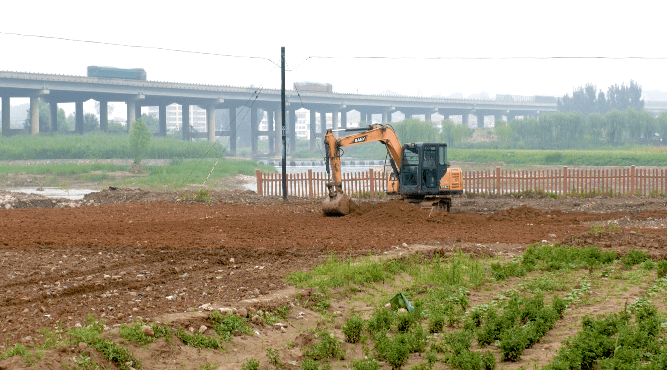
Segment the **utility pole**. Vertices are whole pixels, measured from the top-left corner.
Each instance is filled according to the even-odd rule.
[[[281,89],[281,110],[282,132],[282,186],[283,200],[286,201],[287,199],[287,187],[286,164],[286,123],[286,108],[285,85],[285,47],[281,47],[281,78],[282,82]]]

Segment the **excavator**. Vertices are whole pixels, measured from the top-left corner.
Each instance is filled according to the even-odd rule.
[[[351,213],[351,200],[344,192],[342,183],[341,164],[342,148],[349,146],[364,144],[374,142],[385,144],[392,170],[388,178],[386,187],[388,195],[398,196],[411,203],[426,204],[441,210],[449,211],[451,207],[451,200],[450,195],[463,193],[463,180],[461,168],[450,168],[446,160],[447,145],[443,143],[412,143],[401,146],[398,138],[393,128],[386,124],[372,124],[367,127],[336,130],[338,132],[356,132],[336,139],[334,130],[328,129],[324,138],[324,143],[326,154],[326,169],[328,176],[327,188],[328,192],[322,207],[324,214],[331,216],[343,216]]]

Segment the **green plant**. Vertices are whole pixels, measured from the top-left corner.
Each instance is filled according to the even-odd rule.
[[[151,135],[142,119],[139,119],[132,123],[129,134],[128,139],[130,150],[134,159],[134,164],[140,165],[141,161],[144,157],[150,143]]]
[[[208,363],[205,364],[198,367],[198,370],[213,370],[218,368],[218,366],[216,363],[215,365]]]
[[[438,312],[435,312],[430,318],[428,323],[428,327],[429,333],[437,333],[441,332],[444,326],[445,322],[445,317],[442,313]]]
[[[258,370],[260,365],[259,361],[255,359],[249,358],[250,359],[246,359],[246,360],[242,366],[241,370]]]
[[[662,260],[657,262],[656,267],[657,277],[660,278],[667,276],[667,260]]]
[[[218,312],[213,312],[210,317],[214,324],[213,328],[217,334],[225,340],[231,340],[236,332],[243,334],[252,334],[252,329],[249,324],[247,319],[234,315],[223,315]]]
[[[342,327],[342,331],[345,337],[345,341],[349,343],[357,343],[360,341],[363,328],[364,321],[357,315],[347,319]]]
[[[648,255],[645,251],[639,250],[629,250],[626,254],[621,257],[621,261],[627,269],[632,266],[643,262],[649,259]]]
[[[383,359],[390,365],[393,370],[399,370],[407,361],[410,353],[409,336],[408,334],[397,334],[392,338],[388,338],[385,332],[377,334],[374,339],[375,345],[375,350],[379,358]]]
[[[354,370],[380,370],[380,365],[378,361],[374,359],[368,359],[364,360],[361,360],[353,361],[351,365],[351,369]]]
[[[276,369],[280,369],[284,367],[280,359],[279,350],[270,348],[266,349],[266,354],[270,364],[272,364]]]
[[[220,348],[220,343],[217,338],[207,337],[199,333],[189,334],[183,330],[179,328],[176,335],[185,345],[197,348],[209,348],[216,349]]]
[[[345,351],[341,347],[341,342],[335,338],[335,336],[326,331],[324,331],[316,335],[321,340],[309,348],[304,350],[304,355],[307,357],[317,361],[334,358],[344,359]]]
[[[158,338],[164,337],[168,340],[171,338],[172,332],[170,328],[166,325],[148,324],[140,322],[136,322],[130,325],[122,324],[119,329],[119,334],[121,338],[127,339],[133,342],[143,344],[152,343]],[[153,330],[154,336],[149,336],[142,331],[142,326],[149,325]]]
[[[70,337],[83,342],[94,348],[104,356],[108,360],[114,363],[124,370],[128,370],[132,367],[137,368],[141,368],[141,362],[134,357],[131,351],[116,344],[110,340],[100,338],[103,331],[103,322],[95,319],[92,315],[88,315],[88,324],[80,328],[76,328],[69,331]]]

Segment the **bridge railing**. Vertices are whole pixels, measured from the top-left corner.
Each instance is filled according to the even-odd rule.
[[[501,170],[498,166],[495,170],[477,171],[463,171],[464,192],[479,194],[513,194],[531,192],[535,193],[559,195],[593,195],[597,194],[616,195],[631,195],[646,196],[667,194],[667,168],[639,168],[632,166],[620,168],[579,168],[571,169],[567,167],[547,170]],[[352,197],[366,197],[377,198],[385,195],[389,173],[371,170],[343,174],[343,187],[346,193]],[[326,184],[327,180],[326,173],[308,170],[308,172],[287,174],[288,192],[289,196],[320,198],[327,194]],[[277,173],[264,173],[258,170],[256,173],[258,194],[264,196],[282,196],[282,175]]]

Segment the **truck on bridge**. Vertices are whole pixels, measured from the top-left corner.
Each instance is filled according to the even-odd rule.
[[[130,79],[146,81],[146,71],[142,68],[125,69],[113,67],[95,66],[87,66],[87,76],[90,77],[116,78],[125,79]]]

